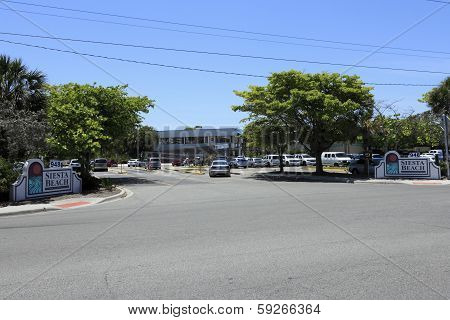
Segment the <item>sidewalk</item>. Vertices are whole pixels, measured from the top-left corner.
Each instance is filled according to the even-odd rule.
[[[106,197],[85,195],[86,196],[80,195],[79,196],[73,195],[69,198],[64,198],[64,196],[55,198],[36,200],[37,203],[31,203],[12,205],[0,208],[0,217],[5,216],[34,213],[53,211],[86,206],[102,203],[125,197],[131,194],[131,192],[124,188],[116,187],[121,191],[117,193]]]

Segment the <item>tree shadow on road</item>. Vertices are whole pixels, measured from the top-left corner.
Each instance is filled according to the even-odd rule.
[[[157,181],[144,178],[127,176],[128,177],[111,177],[109,178],[113,184],[118,185],[140,185],[144,184],[151,185],[160,185]]]
[[[287,172],[281,173],[278,171],[273,171],[271,172],[258,172],[244,178],[245,179],[250,179],[262,181],[279,182],[311,182],[332,183],[352,183],[356,180],[354,176],[344,173],[326,173],[322,175],[316,175],[315,173],[295,172]],[[360,180],[366,180],[361,178]]]

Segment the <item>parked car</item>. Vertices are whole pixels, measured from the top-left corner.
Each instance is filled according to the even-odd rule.
[[[141,167],[146,168],[148,165],[148,160],[144,160],[146,161],[138,161],[138,167]]]
[[[316,165],[316,159],[308,154],[295,154],[294,156],[300,160],[301,164],[301,165],[305,166],[309,165],[314,166]]]
[[[127,163],[128,167],[138,167],[139,165],[139,159],[129,159]]]
[[[279,156],[277,155],[273,155],[267,155],[262,158],[264,165],[264,166],[269,167],[275,166],[279,166],[280,162]]]
[[[352,160],[352,159],[347,156],[344,152],[323,152],[321,156],[322,163],[323,165],[334,166],[345,166],[349,164]]]
[[[249,164],[250,167],[262,167],[264,166],[264,162],[263,162],[262,158],[250,158],[251,160]]]
[[[20,175],[23,171],[23,168],[25,164],[24,162],[15,162],[13,165],[13,169],[14,171],[20,173]]]
[[[118,165],[118,163],[114,160],[107,160],[107,166],[110,167],[117,167]]]
[[[229,177],[231,176],[230,169],[228,162],[225,160],[214,160],[211,165],[209,169],[209,176],[212,177],[218,176],[220,175],[224,176]]]
[[[246,168],[248,167],[248,163],[246,159],[243,157],[236,157],[238,158],[234,158],[230,163],[231,166],[235,168]]]
[[[287,166],[299,166],[301,165],[301,161],[293,155],[286,154],[282,156],[282,160],[284,165]]]
[[[431,150],[427,153],[430,154],[434,155],[433,156],[437,155],[439,160],[443,160],[444,158],[443,150],[441,149],[434,149],[436,150]]]
[[[79,172],[77,171],[81,171],[81,165],[78,159],[72,159],[69,164],[69,167],[72,167],[73,170]]]
[[[178,159],[176,159],[172,161],[172,166],[181,166],[182,164],[182,160]]]
[[[92,161],[91,167],[93,171],[108,171],[107,160],[108,159],[101,158],[97,158]]]
[[[364,159],[355,159],[351,161],[349,165],[348,170],[351,174],[356,176],[360,175],[364,173],[364,169],[365,161]],[[372,176],[374,175],[374,168],[380,163],[381,159],[373,159],[369,161],[369,168],[368,166],[369,171],[369,175]]]
[[[147,169],[151,170],[160,169],[161,169],[161,162],[159,158],[153,157],[148,159]]]
[[[428,158],[431,160],[429,161],[435,162],[435,160],[436,154],[428,153],[424,153],[419,155],[421,156],[420,157],[424,158]]]

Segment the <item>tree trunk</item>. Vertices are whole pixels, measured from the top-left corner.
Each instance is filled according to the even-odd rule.
[[[279,162],[280,173],[283,173],[284,171],[284,164],[282,159],[283,151],[280,147],[278,150]]]
[[[323,168],[323,166],[321,158],[321,153],[323,152],[316,151],[316,174],[322,174],[324,173]]]

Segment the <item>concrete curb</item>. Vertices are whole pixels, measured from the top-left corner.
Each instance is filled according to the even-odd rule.
[[[47,212],[51,211],[64,210],[61,208],[53,207],[52,205],[48,205],[48,206],[38,208],[22,210],[20,211],[11,212],[1,213],[0,211],[0,217],[4,217],[11,216],[20,215],[37,213],[42,212]]]
[[[74,209],[79,207],[66,208],[62,208],[56,207],[50,203],[48,204],[43,204],[42,206],[34,208],[15,211],[13,212],[8,212],[4,213],[0,212],[0,217],[13,216],[17,215],[28,214],[53,211]],[[134,193],[126,188],[120,187],[116,187],[122,191],[117,194],[104,198],[96,202],[82,206],[84,207],[88,207],[93,205],[97,205],[103,203],[109,202],[114,200],[118,200],[120,198],[125,198],[132,195]]]
[[[274,181],[281,181],[283,180],[299,182],[313,182],[336,183],[341,183],[364,184],[392,184],[415,185],[450,185],[450,180],[428,180],[414,179],[408,180],[404,179],[400,180],[378,179],[356,179],[350,176],[348,177],[338,177],[316,176],[307,175],[271,174],[259,174],[259,177],[273,180]]]
[[[103,198],[95,204],[97,204],[107,202],[114,200],[118,198],[125,198],[127,195],[128,190],[127,189],[122,187],[117,186],[115,187],[121,190],[121,192],[120,193],[104,198]]]

